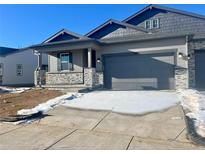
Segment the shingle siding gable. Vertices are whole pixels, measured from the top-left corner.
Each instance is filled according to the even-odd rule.
[[[153,13],[155,15],[148,17],[150,18],[144,18],[149,15],[144,14],[145,17],[141,16],[140,18],[143,18],[143,21],[142,21],[135,26],[139,27],[143,27],[143,29],[145,25],[145,21],[149,19],[159,19],[160,21],[160,27],[161,28],[153,30],[156,32],[170,33],[175,32],[180,32],[191,33],[195,34],[205,32],[205,20],[195,17],[184,15],[172,12],[166,11],[162,11],[155,14]],[[135,20],[140,20],[139,17],[136,17]],[[132,22],[134,23],[134,18]],[[147,13],[150,14],[150,12]],[[155,10],[154,12],[156,12]]]
[[[138,34],[141,35],[145,33],[146,32],[144,32],[130,28],[118,28],[118,29],[108,34],[103,37],[102,38],[102,39],[107,38],[123,37],[125,36],[138,35]]]

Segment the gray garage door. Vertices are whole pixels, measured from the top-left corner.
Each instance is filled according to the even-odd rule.
[[[147,54],[127,53],[125,54],[119,54],[105,55],[103,56],[104,64],[104,83],[105,88],[116,90],[144,90],[167,89],[175,89],[174,74],[174,53],[169,53]]]
[[[195,75],[196,77],[195,76],[196,82],[196,88],[203,89],[205,89],[205,50],[200,50],[202,51],[196,51],[195,54]]]

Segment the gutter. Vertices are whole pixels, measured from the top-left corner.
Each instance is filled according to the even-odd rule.
[[[97,43],[95,39],[80,39],[78,40],[61,41],[57,42],[47,43],[41,44],[33,45],[27,48],[29,48],[42,47],[51,45],[55,45],[66,44],[73,43],[88,42],[92,42]]]
[[[125,40],[120,40],[116,41],[116,40],[112,38],[113,39],[102,39],[98,41],[103,45],[110,44],[126,43],[127,42],[139,42],[151,40],[158,40],[162,39],[175,38],[185,37],[189,36],[193,36],[193,34],[181,34],[177,35],[163,36],[159,36],[150,34],[150,38],[149,35],[147,38],[143,38],[143,34],[142,37],[138,36],[134,37],[135,36],[131,36],[134,38],[130,38],[124,39],[127,37],[120,37]]]

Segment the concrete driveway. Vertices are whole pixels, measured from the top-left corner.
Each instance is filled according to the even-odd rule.
[[[153,113],[141,116],[134,116],[124,115],[106,111],[99,111],[77,110],[61,106],[49,112],[48,111],[48,116],[30,125],[20,125],[16,126],[7,124],[0,124],[0,149],[103,149],[101,150],[110,149],[130,149],[128,150],[135,149],[202,149],[202,147],[196,146],[186,139],[186,130],[181,107],[178,105],[165,110],[167,111]]]
[[[110,91],[103,90],[99,91],[96,91],[82,94],[81,96],[71,100],[65,100],[64,106],[70,107],[72,108],[83,109],[96,110],[111,111],[117,113],[129,114],[134,115],[140,115],[148,113],[153,112],[164,110],[172,106],[174,106],[180,102],[177,96],[176,92],[172,91]]]

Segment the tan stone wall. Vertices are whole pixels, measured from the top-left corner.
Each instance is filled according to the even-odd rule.
[[[96,72],[95,79],[95,84],[98,85],[103,85],[103,72]]]
[[[96,69],[94,68],[84,68],[84,83],[86,86],[91,88],[95,86],[95,79]]]
[[[186,69],[175,69],[175,88],[178,89],[187,89],[188,87],[188,81],[187,83],[188,79],[188,70]]]
[[[50,85],[61,84],[69,84],[67,85],[72,84],[70,85],[75,84],[82,84],[84,83],[83,78],[83,73],[81,72],[60,72],[56,73],[47,73],[46,76],[46,84]]]

